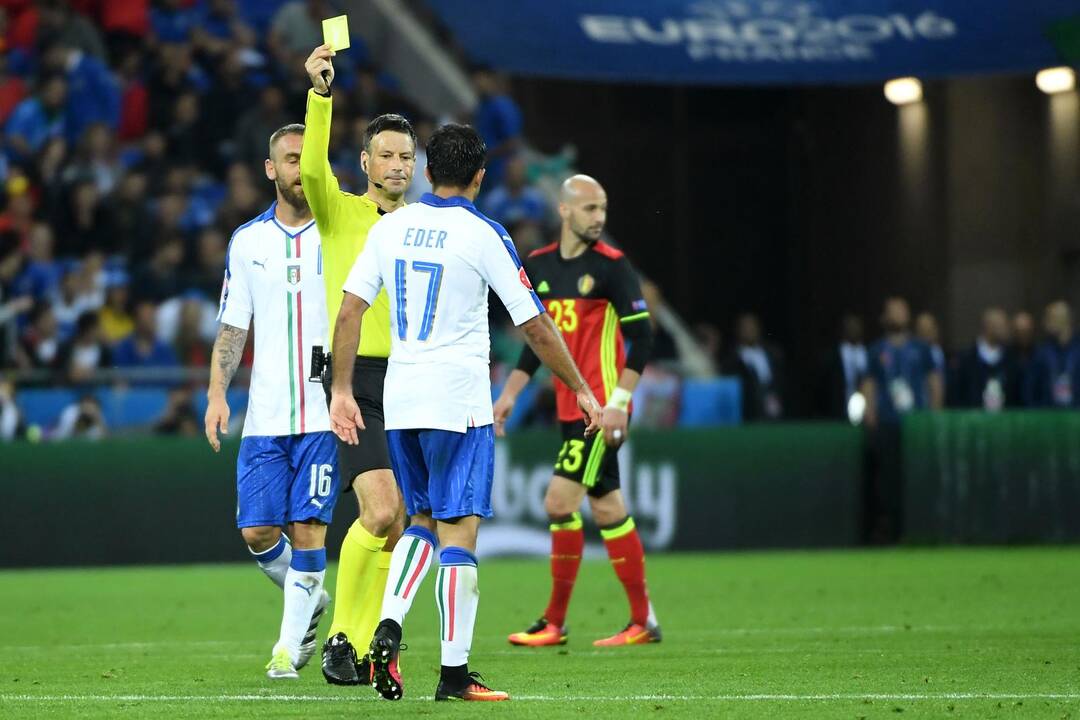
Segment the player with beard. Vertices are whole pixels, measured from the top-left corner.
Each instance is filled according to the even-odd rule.
[[[384,290],[373,301],[353,369],[353,394],[369,427],[357,445],[337,444],[343,492],[354,491],[358,502],[358,517],[345,536],[340,553],[333,621],[323,651],[323,674],[328,683],[345,685],[368,684],[371,670],[366,657],[357,658],[355,647],[367,648],[377,623],[394,547],[402,534],[404,522],[403,503],[391,466],[384,423],[383,388],[391,346],[389,302]],[[383,114],[371,120],[364,135],[360,163],[369,180],[364,194],[356,195],[342,191],[329,163],[328,152],[332,110],[333,52],[327,44],[315,48],[304,65],[313,86],[307,96],[306,141],[300,163],[302,183],[322,238],[326,299],[330,322],[329,344],[333,345],[334,323],[341,307],[346,276],[366,244],[368,231],[385,215],[401,207],[415,167],[416,136],[408,120],[397,114]],[[323,381],[328,403],[332,381],[328,372]],[[408,532],[424,534],[422,527]]]
[[[597,398],[606,403],[601,434],[586,438],[584,420],[571,389],[555,378],[558,417],[564,438],[544,500],[552,537],[551,570],[553,585],[548,605],[542,617],[527,630],[508,636],[511,644],[531,646],[566,644],[566,613],[581,560],[585,537],[579,508],[586,494],[614,569],[625,590],[630,606],[630,621],[621,632],[593,643],[598,646],[633,645],[660,641],[661,634],[647,594],[642,543],[621,494],[617,450],[627,437],[631,395],[649,356],[653,339],[648,313],[636,272],[622,252],[600,240],[607,216],[607,196],[602,186],[590,176],[576,175],[562,185],[559,210],[562,220],[560,240],[531,253],[524,266],[543,304],[564,337],[574,359]],[[541,362],[527,345],[493,409],[497,434],[502,435],[517,398]]]
[[[306,392],[305,359],[328,332],[322,273],[320,238],[301,185],[299,164],[305,126],[293,123],[276,130],[270,138],[265,174],[276,185],[276,201],[262,214],[238,228],[230,239],[218,319],[220,324],[212,355],[205,426],[206,438],[215,452],[220,450],[219,432],[227,435],[230,411],[225,394],[242,356],[251,322],[255,319],[254,357],[247,410],[237,462],[237,524],[255,562],[285,594],[279,637],[266,670],[270,679],[294,679],[315,653],[317,625],[331,599],[323,588],[326,563],[325,535],[340,488],[334,436],[329,433],[328,411],[319,392]]]

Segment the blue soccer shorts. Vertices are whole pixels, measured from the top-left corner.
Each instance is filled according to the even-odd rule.
[[[492,518],[491,497],[494,469],[494,425],[467,428],[465,433],[434,429],[414,430],[391,430],[387,433],[392,466],[409,515],[428,510],[434,518],[443,520],[475,515],[485,518]]]
[[[238,528],[263,526],[283,526],[291,522],[318,521],[329,525],[340,489],[335,436],[327,431],[287,436],[251,436],[242,438],[237,464],[237,524]]]

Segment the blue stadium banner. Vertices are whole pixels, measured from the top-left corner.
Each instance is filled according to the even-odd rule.
[[[923,77],[1030,71],[1078,60],[1072,39],[1080,37],[1080,0],[428,0],[474,61],[517,74],[591,80],[693,84],[822,84],[874,82],[908,74]]]

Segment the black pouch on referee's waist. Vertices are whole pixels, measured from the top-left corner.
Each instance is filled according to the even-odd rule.
[[[314,345],[312,349],[310,363],[310,368],[309,381],[318,383],[329,382],[331,374],[331,353],[325,353],[322,346]]]

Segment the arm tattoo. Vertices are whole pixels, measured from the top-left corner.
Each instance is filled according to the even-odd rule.
[[[235,327],[222,323],[216,339],[213,352],[215,369],[219,370],[219,382],[224,390],[228,387],[240,363],[249,330]]]

